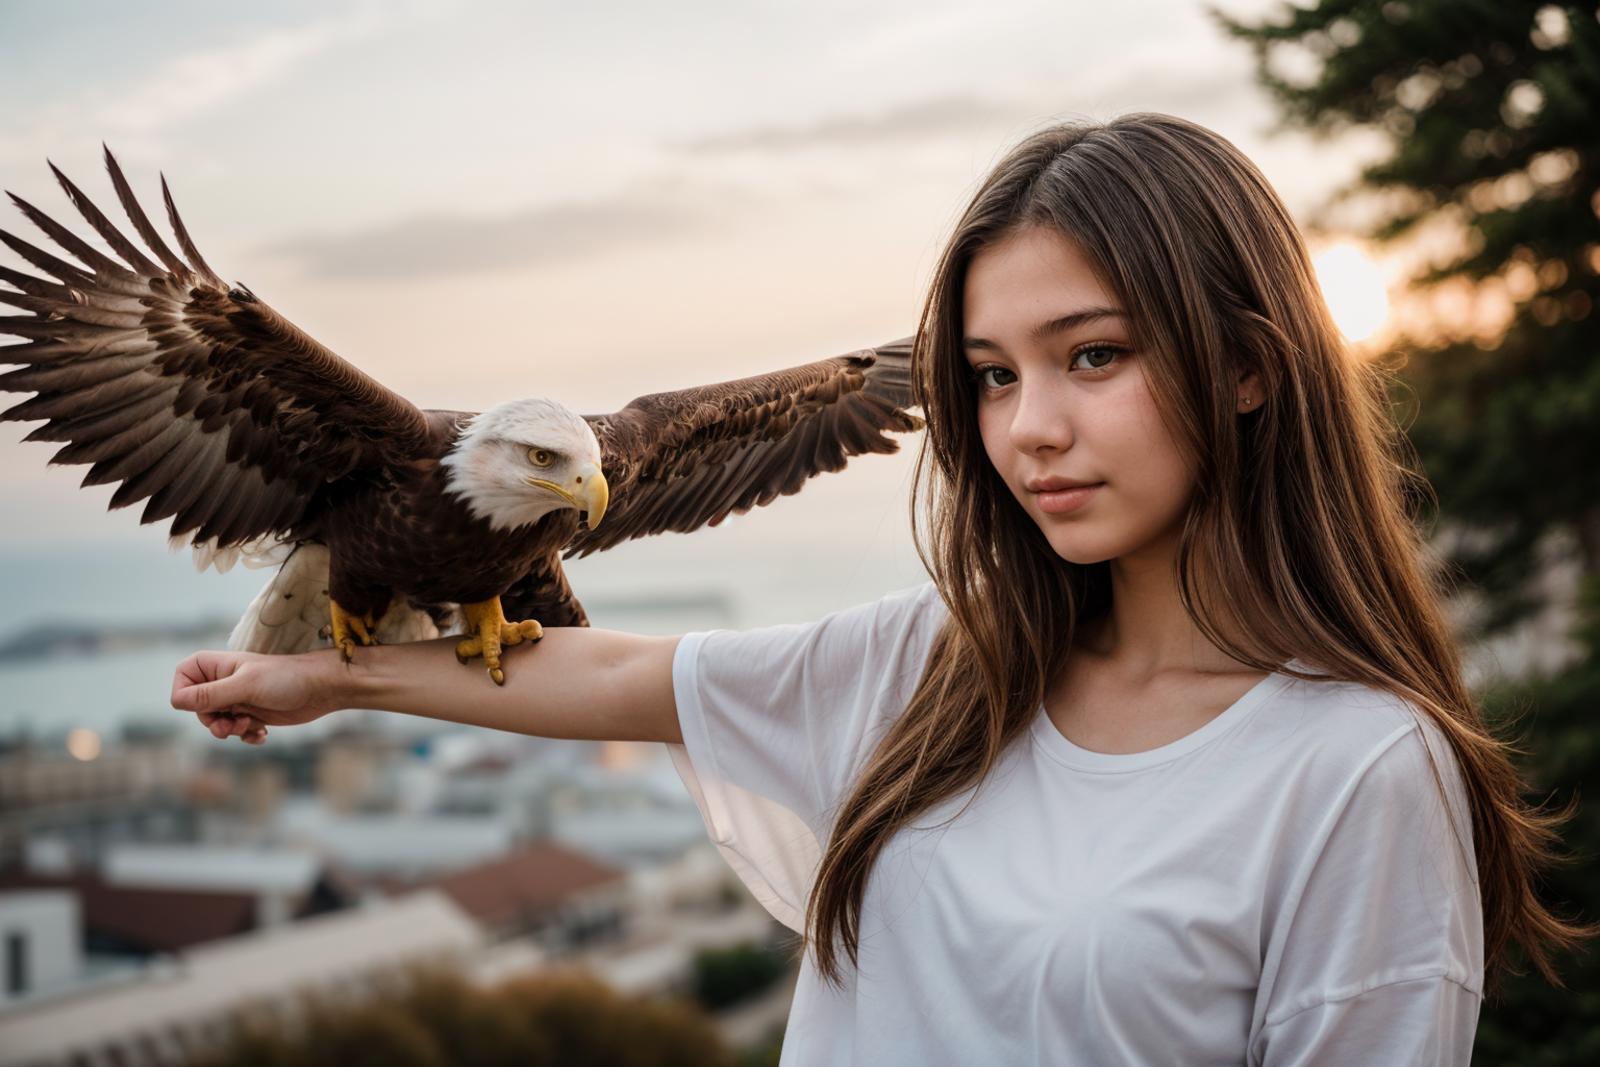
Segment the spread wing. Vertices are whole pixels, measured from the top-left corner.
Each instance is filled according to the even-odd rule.
[[[70,263],[1,230],[0,241],[54,280],[0,267],[0,277],[21,292],[0,289],[0,301],[34,313],[0,318],[0,331],[28,341],[0,347],[0,363],[23,365],[0,376],[0,391],[37,393],[0,414],[0,420],[49,420],[23,439],[67,442],[49,462],[91,465],[82,486],[121,482],[109,505],[115,509],[149,497],[141,523],[173,517],[171,535],[222,547],[293,527],[303,519],[317,489],[328,482],[409,459],[428,437],[427,421],[419,410],[320,345],[243,287],[226,286],[196,250],[161,179],[169,221],[187,262],[170,251],[141,208],[109,149],[104,162],[123,207],[157,263],[118,230],[52,163],[51,169],[80,213],[124,262],[110,258],[16,195],[7,194],[30,221],[80,262]]]
[[[920,430],[923,421],[906,410],[912,405],[910,366],[912,339],[907,339],[758,376],[698,388],[640,396],[616,414],[587,417],[601,445],[603,470],[610,486],[611,504],[597,530],[581,529],[569,544],[565,558],[581,557],[630,539],[666,531],[688,532],[795,492],[813,475],[842,469],[851,455],[896,452],[899,444],[885,433]]]

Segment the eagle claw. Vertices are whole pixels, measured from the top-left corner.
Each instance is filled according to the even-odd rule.
[[[339,648],[343,661],[349,663],[353,661],[353,653],[356,645],[369,646],[380,644],[372,633],[376,628],[376,622],[371,611],[359,616],[342,607],[336,600],[330,599],[330,611],[331,619],[330,634],[333,644]]]
[[[455,648],[456,659],[464,665],[473,657],[481,655],[484,659],[491,680],[497,685],[504,685],[505,676],[501,661],[501,649],[525,642],[538,641],[542,636],[542,625],[533,619],[509,623],[504,617],[498,596],[487,601],[463,604],[462,609],[467,621],[466,629],[475,635],[459,641]]]

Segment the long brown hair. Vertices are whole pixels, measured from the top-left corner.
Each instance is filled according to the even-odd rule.
[[[823,978],[841,985],[840,943],[856,966],[861,902],[872,865],[895,831],[929,806],[982,783],[1008,745],[1024,733],[1073,644],[1079,625],[1108,611],[1109,564],[1074,564],[1059,557],[992,468],[978,434],[974,384],[961,348],[963,286],[974,254],[1028,226],[1047,227],[1073,241],[1130,315],[1131,338],[1166,423],[1194,459],[1198,483],[1183,525],[1176,570],[1184,609],[1216,647],[1256,670],[1359,682],[1396,694],[1438,723],[1458,760],[1470,806],[1484,924],[1486,973],[1494,990],[1512,941],[1520,944],[1548,981],[1561,984],[1548,955],[1597,932],[1554,915],[1535,895],[1537,873],[1556,858],[1556,828],[1570,813],[1530,808],[1505,743],[1490,734],[1462,678],[1461,651],[1442,609],[1445,587],[1411,509],[1434,498],[1387,403],[1390,371],[1352,357],[1325,305],[1300,233],[1263,174],[1226,139],[1190,121],[1142,112],[1103,123],[1069,123],[1040,130],[1014,147],[982,182],[940,257],[921,316],[913,356],[916,395],[928,421],[911,500],[917,548],[949,610],[916,691],[840,804],[807,906],[806,939]],[[1242,417],[1236,410],[1237,381],[1246,370],[1258,374],[1264,401]],[[1322,673],[1308,674],[1284,666],[1292,658]]]

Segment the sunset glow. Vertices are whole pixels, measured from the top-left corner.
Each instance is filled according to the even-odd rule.
[[[1313,256],[1313,265],[1335,321],[1348,340],[1359,341],[1371,338],[1384,326],[1389,316],[1390,306],[1382,269],[1359,246],[1347,242],[1330,246]]]

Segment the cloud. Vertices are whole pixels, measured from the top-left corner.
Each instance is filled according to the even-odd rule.
[[[295,259],[310,276],[368,279],[452,275],[566,261],[616,248],[637,247],[643,239],[666,239],[707,231],[726,213],[701,200],[639,187],[601,199],[547,204],[489,217],[431,215],[410,217],[336,235],[306,235],[267,245],[262,251]]]
[[[1015,34],[1025,31],[1027,12],[1018,10],[1004,11],[996,4],[968,4],[944,10],[911,10],[904,18],[839,36],[830,52],[830,57],[838,62],[859,68],[899,63],[907,59],[925,61],[940,49],[959,51],[974,46],[975,41],[1015,40]]]
[[[414,20],[444,15],[449,9],[432,0],[416,0],[388,5],[369,0],[346,12],[300,25],[253,31],[233,44],[211,45],[161,61],[141,79],[110,91],[105,84],[95,84],[76,96],[32,113],[31,123],[0,142],[0,157],[37,159],[58,148],[62,129],[88,129],[116,144],[121,158],[156,152],[156,133],[173,125],[222,110],[240,95],[277,81],[312,56]]]
[[[705,154],[744,151],[803,150],[818,147],[876,146],[888,141],[904,141],[956,135],[1013,121],[1030,109],[1019,102],[958,95],[910,102],[875,115],[843,115],[826,117],[806,124],[774,124],[674,143],[668,147],[696,154]]]
[[[905,103],[874,114],[827,115],[804,124],[772,124],[664,145],[668,152],[655,177],[601,198],[549,203],[490,216],[428,214],[412,216],[338,234],[308,233],[266,245],[261,251],[295,260],[308,275],[354,279],[421,277],[513,269],[636,247],[651,241],[697,236],[734,223],[740,210],[784,197],[827,195],[831,187],[804,179],[793,167],[761,164],[762,157],[828,148],[857,153],[883,147],[902,152],[907,146],[943,140],[970,141],[1004,134],[1015,137],[1047,122],[1064,101],[1084,105],[1160,102],[1164,93],[1183,95],[1194,102],[1227,100],[1252,90],[1248,79],[1188,76],[1179,70],[1166,77],[1137,76],[1120,70],[1066,94],[1057,86],[1034,86],[1015,96],[946,95]],[[742,156],[750,166],[735,165],[732,155]],[[837,164],[829,162],[827,174],[839,174]]]
[[[275,81],[304,59],[342,43],[369,36],[388,23],[379,8],[368,4],[336,17],[257,33],[233,45],[209,48],[177,57],[156,69],[142,82],[128,88],[103,105],[97,125],[137,133],[212,112],[244,92]]]
[[[875,114],[830,115],[805,123],[760,125],[721,134],[675,142],[666,147],[701,156],[745,152],[802,152],[819,149],[900,148],[911,142],[993,135],[996,131],[1017,133],[1020,125],[1042,125],[1056,115],[1139,109],[1171,109],[1194,117],[1222,113],[1259,94],[1246,71],[1207,63],[1169,48],[1150,62],[1098,72],[1072,82],[1034,83],[1011,95],[947,95],[907,102]]]

